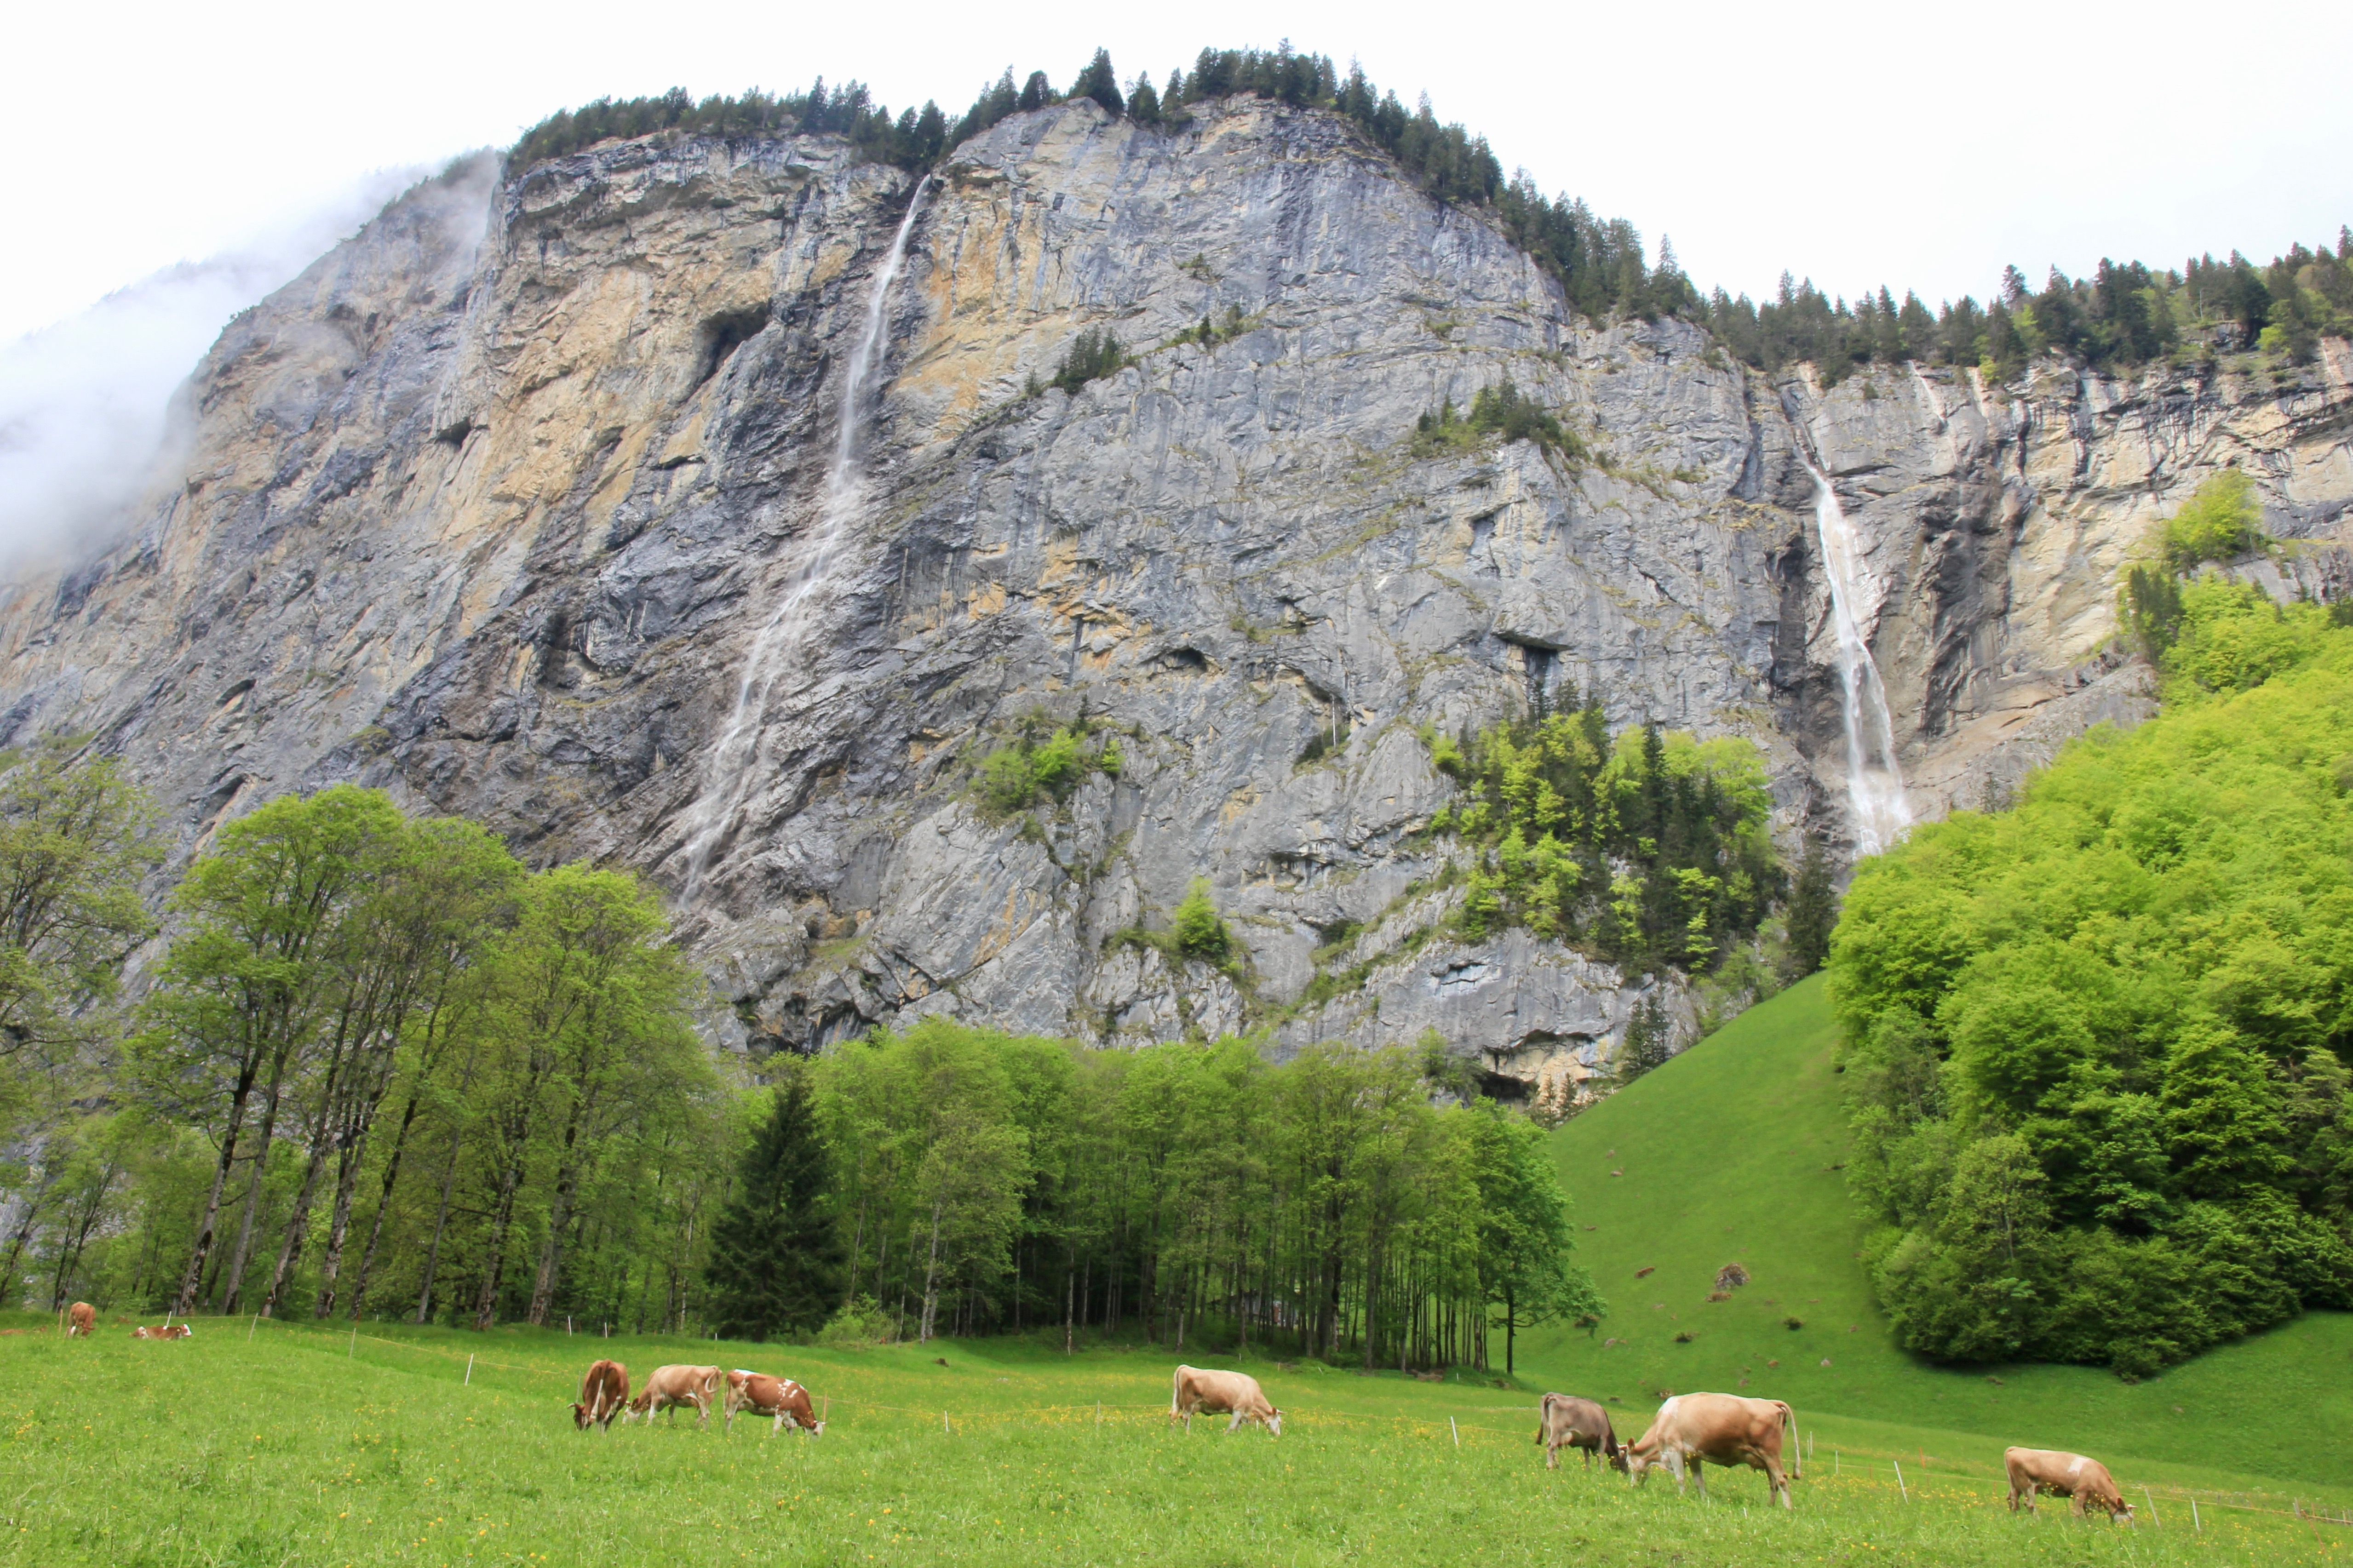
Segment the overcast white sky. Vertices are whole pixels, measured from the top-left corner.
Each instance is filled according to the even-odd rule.
[[[854,5],[503,5],[495,0],[367,5],[175,3],[16,7],[0,70],[0,117],[9,132],[9,244],[0,249],[0,345],[174,263],[281,248],[369,177],[512,138],[556,106],[683,85],[699,93],[859,76],[893,108],[934,96],[954,115],[1000,67],[1043,68],[1063,86],[1101,42],[1125,79],[1146,68],[1157,79],[1204,45],[1293,45],[1362,62],[1376,81],[1486,134],[1504,162],[1672,241],[1696,281],[1758,294],[1787,267],[1845,294],[1884,281],[1936,299],[1989,289],[2004,263],[2086,270],[2105,253],[2173,263],[2195,249],[2239,247],[2265,259],[2290,241],[2330,239],[2353,215],[2353,93],[2345,89],[2353,5],[2315,0],[2238,12],[2207,3],[1947,7],[1831,3],[1394,7],[1329,4]]]

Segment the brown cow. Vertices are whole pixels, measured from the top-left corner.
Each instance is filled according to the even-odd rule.
[[[625,1365],[608,1359],[600,1359],[594,1363],[584,1377],[579,1400],[572,1405],[576,1429],[585,1430],[593,1424],[608,1430],[614,1417],[628,1401],[628,1379]]]
[[[725,1412],[726,1429],[732,1431],[732,1419],[739,1410],[748,1409],[754,1414],[775,1416],[771,1436],[777,1434],[788,1423],[808,1436],[821,1436],[826,1423],[817,1418],[808,1391],[791,1379],[781,1379],[743,1369],[729,1371]]]
[[[1556,1468],[1556,1451],[1563,1446],[1577,1448],[1588,1471],[1597,1451],[1614,1468],[1623,1470],[1627,1465],[1607,1411],[1592,1400],[1549,1392],[1543,1396],[1540,1406],[1540,1426],[1536,1439],[1546,1449],[1547,1469]]]
[[[2005,1449],[2005,1466],[2010,1488],[2009,1503],[2013,1513],[2022,1506],[2032,1512],[2038,1489],[2071,1498],[2071,1512],[2079,1518],[2087,1515],[2087,1503],[2105,1508],[2113,1521],[2133,1523],[2131,1506],[2123,1498],[2109,1471],[2099,1462],[2073,1453],[2012,1447]]]
[[[89,1302],[74,1302],[68,1311],[67,1337],[88,1336],[94,1331],[95,1310]]]
[[[1187,1431],[1195,1413],[1233,1413],[1227,1431],[1232,1432],[1246,1421],[1262,1422],[1272,1436],[1280,1437],[1282,1413],[1269,1402],[1257,1380],[1244,1373],[1180,1366],[1175,1370],[1170,1416],[1172,1426],[1181,1418]]]
[[[674,1364],[659,1367],[646,1381],[639,1394],[624,1407],[623,1424],[643,1417],[649,1425],[654,1415],[667,1408],[672,1411],[670,1419],[674,1425],[676,1406],[691,1405],[699,1409],[698,1426],[706,1427],[711,1403],[723,1387],[723,1372],[719,1367]]]
[[[1765,1471],[1772,1493],[1785,1509],[1790,1507],[1788,1480],[1801,1478],[1794,1452],[1786,1476],[1782,1468],[1782,1436],[1795,1426],[1792,1412],[1787,1403],[1709,1393],[1671,1396],[1662,1405],[1647,1431],[1628,1450],[1628,1471],[1634,1483],[1644,1480],[1651,1467],[1664,1465],[1683,1488],[1686,1472],[1701,1496],[1705,1497],[1703,1462],[1726,1467],[1744,1465]]]
[[[178,1324],[136,1327],[132,1331],[132,1337],[140,1340],[169,1340],[191,1338],[193,1331],[189,1325],[184,1322]]]

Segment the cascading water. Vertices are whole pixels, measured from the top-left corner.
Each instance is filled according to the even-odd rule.
[[[1810,459],[1806,463],[1817,485],[1816,513],[1819,542],[1831,594],[1837,665],[1841,680],[1849,797],[1859,856],[1877,854],[1890,847],[1913,820],[1894,743],[1892,719],[1881,679],[1862,627],[1858,606],[1864,586],[1859,542],[1826,473]]]
[[[689,894],[700,889],[713,848],[728,830],[760,777],[762,728],[770,697],[787,668],[801,628],[801,609],[827,575],[837,543],[863,510],[865,480],[860,464],[861,424],[867,392],[886,339],[888,300],[918,217],[927,177],[919,183],[869,290],[861,325],[842,380],[836,443],[826,477],[816,534],[809,552],[752,643],[730,717],[712,752],[687,842],[685,859]]]

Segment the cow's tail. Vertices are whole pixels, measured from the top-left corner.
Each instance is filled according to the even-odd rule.
[[[1790,1479],[1802,1479],[1800,1465],[1802,1445],[1795,1426],[1793,1411],[1786,1402],[1776,1401],[1779,1411],[1780,1426],[1789,1438],[1789,1462],[1786,1472]]]

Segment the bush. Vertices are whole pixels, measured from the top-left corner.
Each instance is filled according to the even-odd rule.
[[[1027,726],[1017,742],[994,751],[983,759],[978,770],[977,791],[986,814],[1000,819],[1038,803],[1065,801],[1092,770],[1116,777],[1124,762],[1113,738],[1109,737],[1091,754],[1084,748],[1085,731],[1080,727],[1057,727],[1042,740],[1033,740]]]
[[[1228,959],[1234,946],[1231,935],[1214,905],[1206,878],[1193,879],[1187,897],[1172,914],[1172,930],[1179,954],[1219,965]]]
[[[818,1332],[815,1342],[823,1347],[839,1349],[868,1349],[894,1342],[895,1324],[892,1315],[879,1306],[871,1296],[861,1294],[838,1310]]]
[[[2261,529],[2262,508],[2251,479],[2242,471],[2233,468],[2220,471],[2204,481],[2177,513],[2161,526],[2159,541],[2164,563],[2178,573],[2207,562],[2223,562],[2257,552],[2270,542]]]
[[[1425,413],[1419,418],[1411,447],[1417,457],[1431,457],[1474,447],[1490,437],[1500,437],[1504,444],[1525,440],[1573,462],[1582,461],[1588,454],[1582,440],[1534,401],[1523,396],[1509,379],[1478,391],[1467,416],[1459,416],[1449,397],[1436,414]]]

